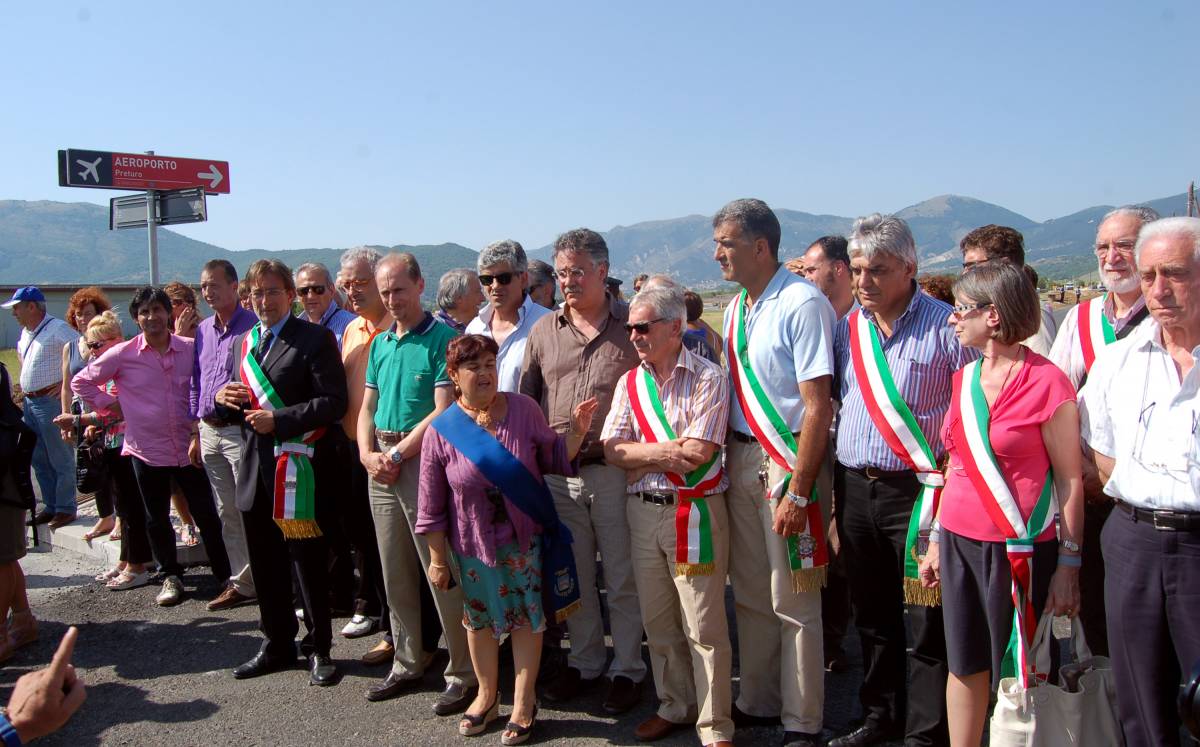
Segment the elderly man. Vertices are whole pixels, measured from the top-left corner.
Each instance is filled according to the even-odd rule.
[[[817,745],[822,727],[824,697],[820,590],[824,583],[827,559],[822,504],[828,505],[829,477],[824,465],[832,417],[831,396],[833,308],[814,286],[791,274],[778,260],[781,231],[777,217],[761,199],[741,199],[727,204],[713,218],[714,255],[724,278],[743,287],[727,308],[724,319],[726,354],[731,376],[730,437],[726,466],[729,473],[727,500],[731,532],[730,575],[736,604],[741,686],[732,714],[738,725],[783,721],[783,745]]]
[[[358,419],[357,440],[360,461],[371,479],[368,488],[395,644],[394,662],[386,678],[369,689],[366,698],[376,702],[419,687],[428,660],[422,654],[421,598],[418,585],[430,585],[426,573],[430,557],[426,536],[415,534],[421,441],[430,421],[453,401],[453,387],[446,368],[446,345],[458,334],[423,309],[420,298],[425,286],[416,257],[406,252],[381,258],[376,269],[376,281],[382,301],[395,322],[371,342],[365,376],[366,388]],[[443,716],[466,710],[476,693],[476,678],[470,662],[465,630],[462,625],[463,596],[460,586],[444,590],[430,588],[447,641],[450,656],[445,672],[446,687],[435,703],[434,712]]]
[[[1037,272],[1025,264],[1025,254],[1022,234],[1011,227],[990,224],[972,230],[960,242],[964,271],[978,264],[991,260],[1002,260],[1021,268],[1029,275],[1032,285],[1037,288]],[[1057,325],[1050,307],[1039,303],[1043,315],[1038,333],[1023,341],[1024,345],[1043,356],[1048,356],[1056,335]]]
[[[252,600],[257,596],[250,565],[244,523],[236,504],[236,478],[241,462],[242,438],[240,423],[224,416],[215,403],[215,395],[230,379],[228,363],[234,339],[257,324],[257,317],[240,306],[237,293],[238,277],[235,267],[225,259],[214,259],[204,265],[200,278],[200,289],[205,300],[215,313],[199,322],[195,335],[195,359],[190,387],[190,412],[199,422],[201,456],[216,502],[232,573],[225,590],[207,606],[209,611],[221,611]]]
[[[311,685],[328,686],[337,683],[337,670],[331,659],[331,614],[328,602],[328,545],[320,527],[328,524],[333,499],[344,486],[333,481],[339,473],[338,444],[345,436],[335,427],[345,410],[347,401],[345,377],[332,331],[290,315],[296,294],[292,273],[281,261],[264,259],[254,262],[246,272],[258,323],[233,341],[228,362],[230,380],[214,398],[227,418],[240,421],[243,447],[237,479],[237,501],[246,529],[251,567],[257,586],[261,626],[265,639],[257,655],[232,671],[237,679],[255,678],[290,666],[295,662],[298,622],[293,612],[292,583],[293,573],[301,593],[303,616],[308,631],[300,645],[300,653],[308,658]],[[294,479],[277,480],[281,471]]]
[[[567,620],[571,644],[567,667],[543,692],[548,701],[564,702],[597,683],[605,668],[606,658],[603,624],[595,578],[597,548],[603,563],[615,657],[609,671],[612,681],[602,707],[611,714],[623,713],[637,705],[646,668],[639,651],[642,631],[637,592],[630,560],[630,536],[625,510],[624,471],[606,462],[599,434],[619,378],[637,363],[637,354],[624,329],[629,308],[606,293],[609,254],[602,235],[581,227],[556,238],[553,259],[565,302],[564,307],[540,319],[529,335],[519,391],[540,403],[551,427],[562,434],[568,432],[574,403],[595,396],[599,402],[592,428],[582,444],[578,477],[546,476],[558,513],[574,537],[573,549],[581,590],[581,610]]]
[[[914,558],[923,552],[942,480],[938,465],[945,452],[939,434],[951,400],[953,373],[975,357],[960,346],[947,322],[952,308],[920,291],[916,283],[917,257],[913,236],[904,220],[875,213],[856,222],[847,249],[862,308],[837,324],[834,341],[837,397],[841,403],[834,485],[838,501],[837,525],[864,659],[864,679],[860,691],[864,722],[860,727],[830,743],[839,747],[867,745],[902,736],[909,745],[944,745],[949,737],[945,727],[947,668],[941,609],[937,598],[920,594]],[[912,629],[912,646],[906,644],[905,609]],[[915,514],[920,536],[910,537],[909,528]],[[906,678],[905,651],[909,650]]]
[[[611,408],[601,434],[608,463],[629,470],[626,507],[631,534],[632,560],[659,706],[657,713],[638,726],[634,735],[641,741],[653,741],[694,723],[702,744],[732,745],[731,699],[732,653],[725,616],[724,591],[728,565],[729,531],[723,492],[729,483],[722,468],[721,452],[727,427],[729,400],[727,379],[719,366],[682,347],[686,310],[683,294],[678,288],[643,289],[632,299],[626,328],[642,362],[618,381]]]
[[[304,318],[311,323],[318,324],[333,332],[340,349],[345,328],[356,318],[355,314],[341,308],[335,303],[337,290],[332,276],[328,268],[322,263],[310,262],[302,265],[296,270],[294,280],[297,295],[302,305]]]
[[[1189,672],[1200,656],[1200,624],[1195,600],[1200,599],[1200,444],[1196,429],[1200,414],[1200,219],[1195,218],[1168,218],[1144,224],[1137,237],[1135,259],[1146,304],[1152,319],[1096,360],[1081,395],[1082,436],[1093,453],[1106,493],[1117,502],[1103,530],[1109,645],[1116,687],[1116,706],[1126,743],[1132,747],[1179,744],[1180,717],[1174,706],[1182,673]]]
[[[856,303],[852,288],[849,258],[847,251],[847,241],[844,236],[828,235],[817,239],[800,258],[802,267],[801,275],[818,287],[832,305],[839,320],[845,318],[854,307]]]
[[[466,268],[455,268],[446,272],[440,279],[436,299],[438,309],[434,314],[435,319],[443,323],[460,334],[465,330],[466,325],[475,318],[480,307],[485,301],[476,272]]]
[[[552,310],[558,306],[555,298],[556,280],[553,267],[544,261],[538,260],[530,260],[528,268],[529,276],[529,283],[528,292],[531,299],[537,304]]]
[[[38,435],[32,465],[43,501],[43,510],[36,515],[35,523],[49,523],[53,529],[71,523],[76,515],[75,452],[63,439],[53,419],[63,412],[60,394],[63,386],[71,384],[62,380],[62,351],[65,344],[79,339],[79,334],[65,322],[47,314],[45,297],[37,287],[29,286],[17,289],[11,299],[0,306],[11,309],[14,317],[22,328],[17,347],[20,370],[19,382],[24,395],[23,421]]]
[[[1073,307],[1068,311],[1048,357],[1070,378],[1077,389],[1082,388],[1094,361],[1103,354],[1111,344],[1133,333],[1150,316],[1141,289],[1133,254],[1138,233],[1142,226],[1160,217],[1155,210],[1143,206],[1124,206],[1105,214],[1098,227],[1095,244],[1100,279],[1109,290],[1103,296]],[[1100,533],[1114,506],[1090,464],[1086,459],[1084,465],[1085,487],[1084,532],[1080,578],[1080,617],[1089,647],[1095,655],[1108,655],[1108,639],[1105,619],[1104,562]]]
[[[503,240],[491,244],[481,252],[477,262],[479,282],[485,290],[489,303],[466,327],[466,334],[482,334],[495,340],[500,350],[497,358],[498,390],[504,392],[518,392],[525,350],[530,331],[537,320],[550,313],[548,309],[537,304],[525,293],[529,282],[527,258],[522,246],[514,240]]]

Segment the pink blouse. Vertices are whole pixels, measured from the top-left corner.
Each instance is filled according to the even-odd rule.
[[[1040,429],[1064,402],[1075,402],[1075,390],[1064,373],[1043,356],[1026,349],[1026,360],[991,406],[989,434],[992,448],[1006,483],[1016,499],[1023,517],[1027,520],[1043,489],[1050,462]],[[989,517],[973,484],[963,469],[960,453],[967,445],[956,442],[953,431],[961,416],[958,401],[955,397],[943,423],[942,438],[950,457],[949,477],[941,499],[940,522],[948,531],[978,541],[1002,542],[1006,537]],[[1053,539],[1055,530],[1052,525],[1037,540]],[[954,392],[958,392],[963,370],[954,373]]]

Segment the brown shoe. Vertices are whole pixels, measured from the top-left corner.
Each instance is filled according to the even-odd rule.
[[[663,738],[676,731],[687,727],[687,724],[679,724],[665,719],[655,714],[644,721],[636,727],[634,734],[639,741],[646,742],[656,741]]]
[[[255,600],[255,598],[240,593],[230,584],[215,598],[207,604],[206,609],[209,611],[223,611]]]
[[[395,653],[394,646],[385,639],[383,639],[373,648],[361,657],[361,662],[366,665],[379,665],[393,661]]]
[[[48,522],[49,529],[56,529],[72,523],[76,518],[76,514],[64,513],[56,513]]]
[[[733,747],[734,743],[728,740],[724,740],[715,742],[710,745],[705,745],[705,747]]]

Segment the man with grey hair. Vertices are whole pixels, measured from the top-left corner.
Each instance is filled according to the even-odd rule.
[[[460,334],[464,332],[466,325],[475,318],[479,308],[485,301],[476,273],[468,268],[456,268],[448,271],[441,277],[436,298],[438,309],[434,314],[434,318],[450,327]]]
[[[724,318],[726,357],[730,367],[732,397],[726,466],[730,483],[727,495],[731,543],[729,572],[736,603],[741,685],[732,718],[740,726],[783,721],[785,745],[818,745],[823,721],[824,679],[820,588],[824,585],[827,558],[822,507],[829,504],[829,475],[824,466],[832,415],[831,395],[833,307],[815,287],[788,271],[779,261],[780,224],[772,210],[759,199],[741,199],[725,205],[712,220],[715,257],[724,278],[744,288],[728,306]]]
[[[1200,218],[1176,217],[1146,223],[1140,230],[1133,252],[1150,321],[1097,357],[1080,396],[1082,436],[1105,484],[1104,492],[1117,501],[1101,535],[1105,555],[1108,638],[1116,691],[1116,709],[1127,745],[1179,745],[1180,717],[1175,705],[1181,678],[1200,658],[1200,620],[1195,611],[1200,588],[1196,559],[1200,554],[1200,445],[1196,428],[1200,418],[1200,244]]]
[[[520,378],[529,332],[538,319],[550,313],[548,309],[533,302],[526,292],[529,281],[527,259],[522,246],[514,240],[502,240],[491,244],[481,252],[477,261],[478,277],[489,302],[466,327],[466,334],[480,334],[491,338],[497,343],[499,350],[497,357],[498,391],[515,393],[519,388]]]
[[[310,262],[302,265],[295,271],[294,280],[297,295],[303,306],[303,316],[306,320],[329,329],[334,335],[340,349],[345,328],[356,318],[354,314],[339,307],[336,301],[337,289],[330,271],[323,263]]]
[[[544,261],[534,259],[529,261],[529,284],[528,293],[534,302],[548,309],[554,309],[557,305],[555,295],[556,279],[554,273],[554,268]]]
[[[607,294],[608,248],[601,234],[581,227],[558,236],[552,257],[566,304],[536,322],[528,338],[519,391],[540,403],[552,429],[566,434],[575,402],[595,396],[600,404],[580,451],[578,478],[547,475],[546,482],[553,495],[555,507],[574,537],[573,550],[580,581],[581,610],[567,619],[571,645],[567,668],[543,691],[546,698],[557,703],[572,699],[583,689],[595,685],[604,672],[607,659],[599,597],[596,586],[596,550],[603,562],[615,657],[609,670],[612,680],[603,708],[612,715],[625,712],[637,705],[646,668],[640,654],[642,631],[636,587],[631,565],[629,529],[625,512],[624,471],[606,462],[600,431],[619,378],[637,363],[637,354],[624,329],[629,308]]]
[[[683,346],[692,352],[714,363],[719,360],[715,351],[708,341],[707,335],[704,329],[692,330],[685,325],[683,336]],[[662,289],[676,289],[682,294],[687,290],[667,274],[661,274],[649,275],[643,274],[638,277],[641,278],[641,290]]]
[[[684,348],[682,339],[687,314],[682,291],[676,287],[644,287],[631,301],[626,330],[642,362],[618,380],[613,402],[601,434],[608,463],[627,470],[626,507],[631,536],[632,560],[659,706],[656,713],[637,727],[634,735],[641,741],[653,741],[694,723],[702,744],[732,744],[731,695],[732,654],[725,614],[724,591],[728,565],[729,533],[724,494],[728,484],[720,459],[728,421],[728,382],[721,368]]]

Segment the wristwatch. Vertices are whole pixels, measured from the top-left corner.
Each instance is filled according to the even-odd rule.
[[[401,465],[404,460],[404,456],[398,448],[394,448],[388,455],[389,459],[392,464],[397,466]]]
[[[1081,546],[1077,543],[1067,538],[1062,538],[1059,543],[1065,550],[1077,553],[1081,552]]]
[[[788,490],[786,496],[789,501],[801,508],[805,508],[812,502],[810,496],[803,496]]]

